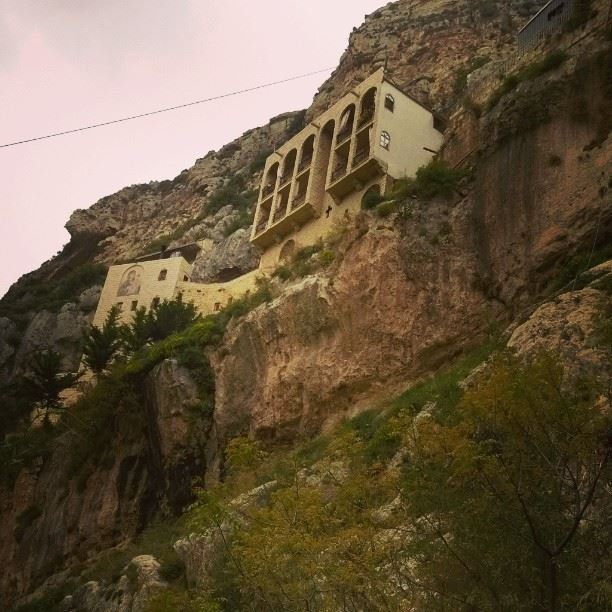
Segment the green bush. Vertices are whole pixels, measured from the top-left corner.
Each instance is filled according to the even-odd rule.
[[[384,200],[383,196],[375,192],[367,192],[362,201],[363,208],[370,209],[374,208]]]
[[[395,202],[384,202],[377,206],[376,211],[376,215],[381,218],[385,218],[389,216],[396,210],[397,206]]]
[[[456,190],[461,179],[467,176],[467,170],[459,168],[452,168],[446,161],[435,159],[428,164],[418,169],[414,186],[415,192],[417,196],[425,199],[429,199],[438,196],[450,198]]]
[[[562,50],[554,50],[549,53],[541,60],[533,63],[506,77],[500,86],[491,96],[487,102],[487,110],[491,110],[498,104],[502,97],[515,89],[520,83],[534,79],[550,71],[557,69],[567,60],[568,56],[566,52]]]
[[[330,265],[334,262],[336,256],[335,252],[329,249],[325,249],[319,253],[318,258],[319,263],[323,266],[326,267]]]
[[[286,265],[280,265],[273,271],[272,276],[278,278],[283,281],[286,281],[292,278],[292,270]]]

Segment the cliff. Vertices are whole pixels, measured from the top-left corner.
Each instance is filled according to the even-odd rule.
[[[528,3],[462,2],[400,0],[374,12],[352,36],[336,71],[320,90],[306,116],[312,117],[385,59],[397,83],[448,116],[444,156],[469,170],[450,198],[399,197],[389,217],[364,211],[327,241],[334,261],[326,268],[297,280],[273,282],[271,300],[230,321],[220,341],[200,346],[199,355],[214,371],[213,388],[201,386],[201,362],[177,349],[126,380],[105,405],[94,446],[80,443],[79,426],[44,440],[44,452],[21,458],[0,491],[2,591],[12,601],[68,584],[66,610],[94,610],[114,596],[117,610],[141,610],[151,593],[169,586],[155,559],[124,559],[134,539],[156,520],[179,516],[192,500],[193,479],[213,486],[228,476],[227,443],[244,434],[276,448],[335,431],[342,420],[385,402],[483,342],[493,328],[513,331],[509,345],[525,355],[540,347],[559,352],[567,363],[605,365],[606,355],[586,343],[610,299],[605,266],[585,278],[583,272],[610,257],[612,151],[609,138],[610,68],[609,40],[598,30],[574,44],[560,64],[523,80],[495,100],[500,79],[456,83],[473,58],[487,56],[491,63],[508,61],[515,29]],[[209,247],[195,264],[202,281],[217,280],[254,268],[258,255],[248,249],[245,228],[263,153],[299,128],[304,116],[290,113],[203,158],[172,181],[129,187],[72,216],[67,225],[73,239],[64,252],[19,283],[3,301],[8,318],[0,319],[0,363],[6,377],[18,375],[31,349],[58,345],[68,368],[78,359],[78,330],[86,325],[97,298],[87,275],[61,295],[45,296],[45,310],[31,308],[38,284],[61,281],[85,263],[108,263],[133,257],[153,243],[207,239]],[[124,564],[110,576],[87,574],[111,550]],[[206,572],[193,561],[201,553],[186,545],[182,548],[191,580],[198,582]],[[462,105],[467,91],[479,106]],[[11,316],[21,308],[30,310],[21,318]]]

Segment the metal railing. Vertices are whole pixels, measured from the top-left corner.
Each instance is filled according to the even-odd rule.
[[[358,165],[370,157],[371,152],[369,146],[356,151],[353,160],[353,167]]]
[[[338,133],[336,140],[336,145],[339,145],[347,140],[351,137],[352,133],[352,125],[348,126]]]
[[[334,182],[346,174],[347,170],[347,166],[338,166],[333,170],[331,178],[331,182]]]
[[[292,205],[292,208],[295,208],[300,205],[305,201],[306,197],[306,192],[299,194],[294,197]]]
[[[264,219],[266,220],[259,222],[257,226],[256,227],[256,232],[255,230],[256,235],[261,233],[262,232],[266,229],[268,223],[268,219]]]
[[[293,169],[291,169],[291,171],[283,175],[282,176],[280,180],[279,188],[283,186],[287,183],[291,181],[293,177]]]
[[[310,166],[312,162],[313,156],[311,155],[301,160],[298,168],[298,172],[300,172],[304,170]]]
[[[364,109],[360,117],[359,121],[358,126],[361,127],[372,121],[374,117],[375,112],[375,108],[371,108],[367,109]]]
[[[275,222],[282,218],[286,215],[287,209],[285,206],[284,208],[276,210],[273,217],[273,221]]]

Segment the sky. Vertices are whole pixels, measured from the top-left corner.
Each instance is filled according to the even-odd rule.
[[[365,16],[384,4],[382,0],[155,0],[0,0],[0,144],[20,140],[197,100],[325,68],[335,67],[347,44],[350,31],[361,24]],[[0,296],[22,274],[32,270],[59,251],[70,238],[63,226],[74,209],[89,207],[100,198],[131,184],[172,178],[200,157],[283,112],[307,107],[327,72],[276,87],[157,116],[0,150]]]

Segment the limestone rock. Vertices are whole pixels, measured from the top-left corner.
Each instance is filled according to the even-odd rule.
[[[259,262],[259,254],[249,241],[251,228],[238,230],[218,244],[210,251],[201,253],[194,263],[192,278],[195,282],[225,282],[248,272],[256,268]]]
[[[249,521],[247,511],[251,508],[261,505],[277,487],[277,481],[271,481],[243,494],[231,501],[228,506],[232,515],[217,528],[213,528],[202,534],[192,534],[177,541],[174,546],[175,550],[185,564],[186,574],[188,583],[204,590],[211,585],[213,572],[218,557],[223,552],[224,540],[230,537],[235,524],[239,523],[244,524]]]
[[[89,325],[91,316],[84,313],[76,303],[66,303],[57,314],[44,310],[37,313],[29,324],[22,338],[15,360],[15,375],[27,369],[27,364],[32,355],[38,351],[52,349],[57,351],[62,357],[62,368],[66,371],[76,371],[79,366],[82,353],[82,335]]]
[[[513,349],[520,355],[533,356],[542,350],[558,356],[566,368],[566,374],[573,376],[588,374],[603,374],[609,370],[608,357],[604,350],[592,345],[589,341],[593,334],[598,320],[606,305],[610,303],[610,296],[591,286],[583,289],[565,293],[537,308],[525,323],[516,328],[508,342],[508,346]]]
[[[169,359],[156,366],[147,379],[146,392],[152,455],[160,487],[159,494],[173,511],[180,511],[191,499],[191,488],[193,479],[203,476],[206,468],[204,457],[204,449],[211,424],[211,415],[212,407],[207,404],[207,399],[201,397],[199,389],[187,370],[178,365],[177,361]]]
[[[106,586],[92,580],[83,585],[72,595],[63,599],[61,606],[62,612],[144,612],[147,608],[149,601],[158,591],[167,587],[167,583],[160,578],[159,573],[160,564],[155,558],[149,555],[143,555],[134,558],[124,569],[120,578],[112,584]]]
[[[97,285],[87,289],[80,294],[79,299],[79,305],[82,311],[86,313],[96,312],[95,311],[101,295],[102,287]]]

